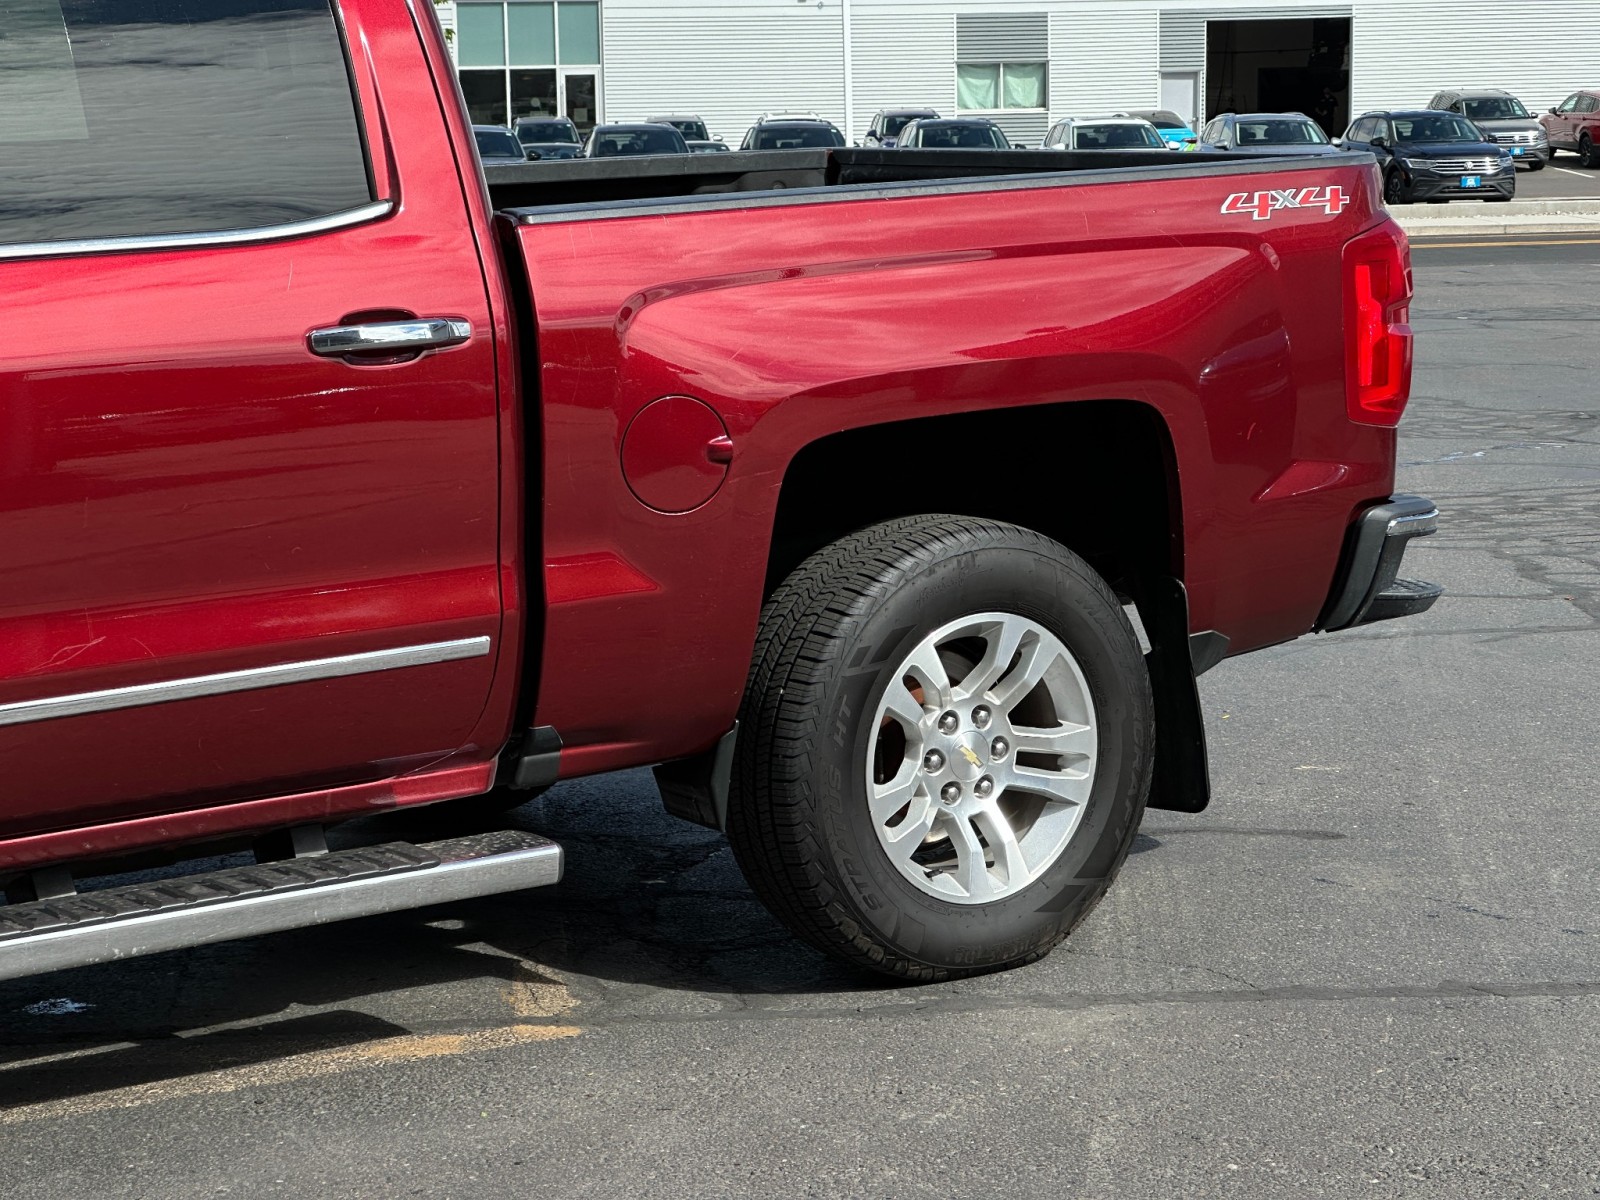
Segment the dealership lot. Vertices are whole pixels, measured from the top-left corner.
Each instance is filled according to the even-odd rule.
[[[1448,597],[1424,617],[1294,644],[1222,665],[1204,679],[1217,800],[1200,816],[1150,812],[1120,885],[1065,947],[1034,968],[944,986],[892,988],[832,966],[798,945],[750,898],[721,837],[665,817],[642,773],[562,786],[515,816],[568,847],[569,876],[561,888],[0,984],[0,1184],[29,1196],[758,1195],[1491,1196],[1592,1193],[1600,1184],[1593,1064],[1600,1049],[1600,875],[1592,856],[1600,585],[1600,408],[1590,387],[1599,243],[1418,248],[1417,394],[1402,430],[1400,484],[1440,502],[1442,532],[1412,549],[1412,573],[1445,583]]]
[[[1589,199],[1600,200],[1600,171],[1591,171],[1578,167],[1576,157],[1562,154],[1541,171],[1519,171],[1517,182],[1517,199],[1522,200],[1549,199]]]

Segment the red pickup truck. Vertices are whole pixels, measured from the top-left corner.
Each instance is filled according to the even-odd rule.
[[[447,46],[428,6],[375,0],[206,0],[179,11],[143,0],[60,0],[61,18],[28,27],[29,106],[0,115],[9,178],[0,223],[0,752],[6,795],[0,810],[0,978],[557,881],[561,848],[522,831],[327,850],[326,828],[361,813],[493,794],[512,803],[558,781],[651,763],[670,811],[724,830],[753,888],[800,937],[850,963],[927,980],[1018,964],[1048,952],[1110,886],[1147,804],[1196,812],[1210,799],[1196,676],[1226,655],[1426,609],[1440,589],[1397,577],[1406,540],[1435,528],[1430,502],[1392,495],[1395,434],[1411,381],[1408,250],[1365,159],[827,150],[480,168]],[[255,862],[111,887],[112,871],[249,847]]]

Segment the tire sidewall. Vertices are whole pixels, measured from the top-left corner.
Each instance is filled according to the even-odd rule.
[[[1386,179],[1385,192],[1385,199],[1388,204],[1403,204],[1410,203],[1411,199],[1410,192],[1398,167],[1391,169]]]
[[[856,919],[872,927],[873,936],[908,957],[947,969],[982,968],[1026,958],[1052,946],[1092,907],[1115,873],[1136,830],[1148,782],[1150,704],[1144,666],[1121,611],[1098,584],[1066,563],[1030,548],[997,546],[945,557],[898,581],[871,611],[858,618],[823,693],[829,698],[815,757],[815,824],[826,847],[826,859]],[[988,611],[1008,612],[1033,620],[1056,635],[1074,656],[1090,690],[1098,735],[1096,770],[1087,810],[1067,846],[1044,875],[1015,895],[981,905],[950,904],[920,890],[889,861],[867,811],[866,767],[876,733],[872,718],[898,667],[922,639],[950,621]]]

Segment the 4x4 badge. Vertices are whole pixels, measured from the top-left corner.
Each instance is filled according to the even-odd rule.
[[[1249,213],[1257,221],[1269,220],[1276,210],[1319,208],[1330,216],[1340,215],[1351,201],[1339,184],[1294,190],[1279,190],[1232,194],[1226,199],[1221,208],[1221,213],[1232,215]]]

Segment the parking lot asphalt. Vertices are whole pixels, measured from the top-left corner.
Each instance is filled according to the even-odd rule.
[[[1580,167],[1576,156],[1563,153],[1558,155],[1544,169],[1537,171],[1519,170],[1517,182],[1517,197],[1521,200],[1591,198],[1600,201],[1600,170],[1591,170]]]
[[[1410,552],[1407,573],[1444,582],[1449,595],[1424,617],[1298,642],[1225,663],[1203,678],[1217,798],[1205,814],[1149,813],[1121,882],[1070,942],[1035,967],[949,985],[896,988],[831,965],[792,941],[750,898],[721,837],[663,816],[644,773],[560,786],[513,817],[568,847],[568,879],[558,888],[0,984],[0,1189],[13,1196],[844,1197],[1501,1197],[1600,1193],[1600,903],[1593,719],[1600,697],[1600,401],[1591,382],[1600,244],[1418,248],[1416,395],[1400,435],[1400,486],[1437,499],[1443,528]]]

